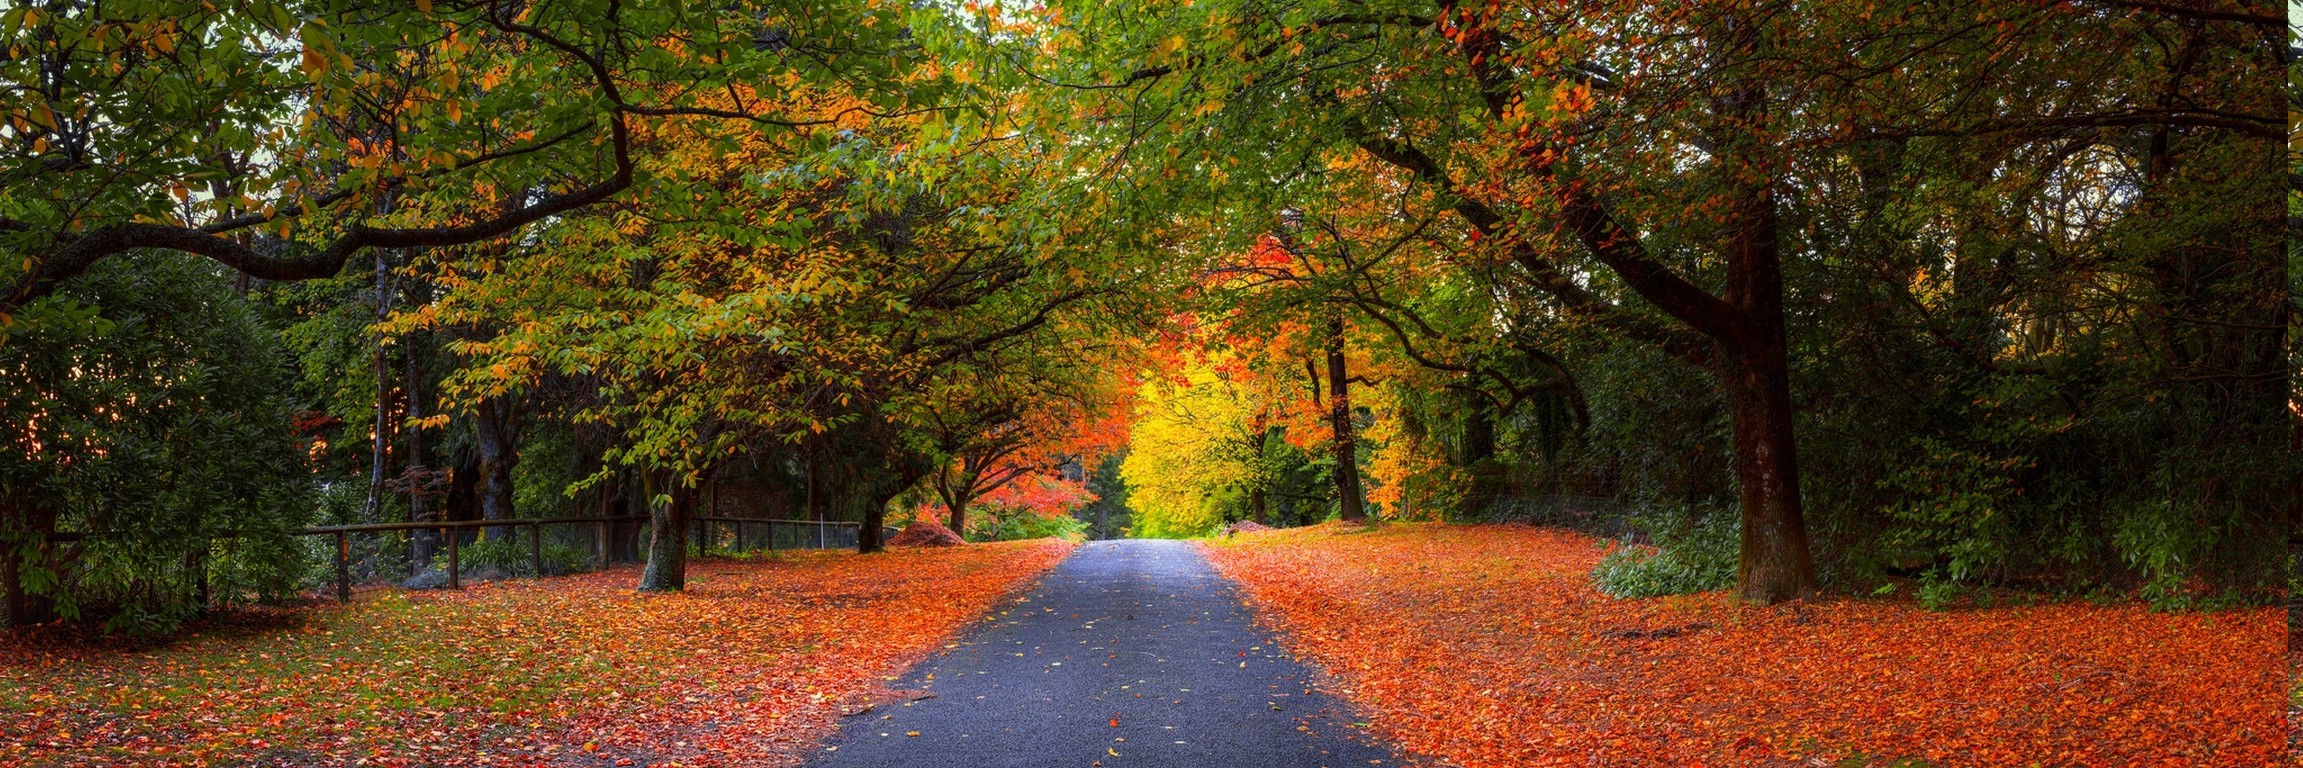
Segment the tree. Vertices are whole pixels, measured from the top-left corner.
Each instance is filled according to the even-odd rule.
[[[896,113],[935,102],[942,91],[931,81],[898,88],[919,58],[903,43],[903,9],[756,4],[702,11],[595,6],[536,7],[494,0],[404,4],[323,0],[245,4],[225,11],[193,1],[135,5],[62,3],[8,10],[7,68],[14,131],[0,223],[11,283],[0,309],[12,312],[102,259],[137,248],[173,249],[211,258],[258,278],[295,281],[334,275],[361,250],[442,247],[490,240],[650,184],[632,150],[636,135],[688,120],[725,120],[774,131],[836,124],[843,115]],[[784,88],[852,87],[866,95],[832,113],[806,113]],[[469,198],[476,189],[487,206],[407,205]],[[291,244],[265,234],[307,237]]]
[[[1414,187],[1398,229],[1443,212],[1482,255],[1509,263],[1511,282],[1543,299],[1541,312],[1561,312],[1710,372],[1729,419],[1743,526],[1739,592],[1761,603],[1802,596],[1815,588],[1800,475],[1786,275],[1829,255],[1783,218],[1845,188],[1811,186],[1820,169],[1842,166],[1892,136],[2017,136],[2036,147],[2155,127],[2177,134],[2268,137],[2277,119],[2152,68],[2086,71],[2067,42],[2101,35],[2146,46],[2190,24],[2208,47],[2223,46],[2258,16],[2101,4],[1995,7],[1980,25],[1965,4],[1793,2],[1675,7],[1617,3],[1571,9],[1524,5],[1391,7],[1322,2],[1278,7],[1223,2],[1157,10],[1065,4],[1050,14],[1049,55],[1003,50],[1017,77],[1045,84],[1057,109],[1088,117],[1072,124],[1084,167],[1122,168],[1159,183],[1130,187],[1118,208],[1148,225],[1203,213],[1237,238],[1264,211],[1319,198],[1355,157],[1376,159]],[[2054,98],[2037,83],[2101,82],[2081,98]],[[2140,62],[2171,62],[2164,50],[2125,49]]]
[[[65,290],[40,300],[37,310],[65,322],[44,323],[0,346],[0,412],[9,415],[0,431],[0,556],[0,586],[8,625],[33,625],[58,612],[67,617],[102,616],[113,630],[164,631],[205,609],[207,599],[230,602],[290,595],[302,576],[304,550],[297,536],[311,515],[312,481],[294,423],[295,403],[286,397],[287,361],[270,325],[232,292],[228,276],[208,263],[165,254],[139,254],[102,265]],[[76,540],[53,539],[59,532],[84,535]]]

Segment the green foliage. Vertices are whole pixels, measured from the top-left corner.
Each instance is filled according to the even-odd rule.
[[[519,447],[519,463],[514,466],[514,507],[522,516],[547,517],[577,514],[570,496],[570,489],[583,480],[586,473],[577,451],[574,436],[557,423],[545,422],[526,429]]]
[[[293,590],[304,571],[304,547],[295,534],[315,513],[305,454],[293,431],[287,362],[276,338],[213,263],[172,255],[139,255],[105,262],[46,302],[73,302],[96,310],[81,323],[44,323],[12,336],[0,350],[0,411],[11,423],[0,435],[0,549],[26,566],[29,591],[51,598],[65,617],[105,616],[112,630],[164,630],[196,613],[196,580],[222,602],[277,598]],[[39,552],[41,531],[94,532],[81,546]]]
[[[537,576],[526,531],[515,527],[516,535],[499,539],[483,539],[459,547],[458,562],[466,575],[484,567],[515,576],[532,577]],[[547,541],[541,551],[544,575],[561,575],[589,571],[593,564],[593,555],[563,544]],[[432,568],[444,569],[448,566],[444,548],[433,557]]]
[[[1041,515],[1028,512],[1011,513],[994,508],[981,508],[982,514],[975,515],[967,535],[969,541],[1006,541],[1052,537],[1076,539],[1084,536],[1090,527],[1087,522],[1071,515]]]
[[[1089,471],[1086,486],[1089,492],[1096,495],[1096,500],[1074,512],[1074,516],[1088,524],[1087,535],[1091,538],[1102,539],[1119,537],[1122,530],[1128,527],[1132,514],[1128,501],[1129,488],[1121,477],[1121,468],[1127,455],[1124,448],[1111,454]]]
[[[1959,585],[1954,581],[1941,578],[1936,571],[1930,570],[1921,580],[1915,593],[1917,602],[1922,606],[1930,610],[1943,610],[1949,607],[1956,599],[1960,591]]]
[[[1620,598],[1642,598],[1711,591],[1727,588],[1735,584],[1740,523],[1733,512],[1715,509],[1696,515],[1675,509],[1659,508],[1635,519],[1637,526],[1653,537],[1654,547],[1619,543],[1611,549],[1594,569],[1591,577],[1602,592]]]
[[[2001,565],[2006,558],[2007,522],[1999,511],[2013,496],[2007,473],[2020,463],[2021,459],[1998,459],[1952,448],[1934,440],[1919,438],[1919,457],[1889,475],[1887,481],[1899,500],[1886,511],[1896,524],[1886,535],[1884,544],[1932,552],[1941,562],[1940,577],[1951,582],[1968,582]]]

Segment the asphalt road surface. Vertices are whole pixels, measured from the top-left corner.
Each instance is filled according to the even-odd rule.
[[[1311,672],[1287,657],[1269,635],[1256,630],[1235,590],[1188,543],[1131,539],[1084,544],[1032,591],[991,622],[979,623],[952,647],[892,685],[934,694],[907,704],[891,704],[845,720],[840,734],[813,754],[812,768],[922,767],[1300,768],[1401,765],[1390,749],[1372,743],[1340,701],[1311,690]]]

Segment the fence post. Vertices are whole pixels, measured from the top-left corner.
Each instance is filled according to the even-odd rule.
[[[735,549],[739,555],[745,551],[745,520],[738,518],[733,524],[735,528]]]
[[[536,578],[542,578],[544,574],[543,561],[541,553],[541,522],[536,522],[529,525],[531,533],[531,560],[534,574]]]
[[[459,562],[459,537],[454,527],[442,527],[448,546],[448,563],[447,567],[448,585],[449,589],[460,589]]]
[[[336,573],[336,591],[339,602],[349,602],[350,594],[349,554],[348,533],[344,531],[337,531],[335,537],[337,546]]]
[[[604,570],[608,567],[609,555],[610,522],[604,518],[596,525],[595,553],[596,569]]]

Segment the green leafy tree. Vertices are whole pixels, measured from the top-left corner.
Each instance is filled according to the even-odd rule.
[[[168,254],[136,254],[101,265],[62,291],[39,300],[34,309],[69,322],[44,323],[0,346],[0,413],[9,414],[0,436],[0,570],[10,624],[37,623],[54,611],[68,617],[104,616],[110,629],[165,630],[203,609],[202,595],[227,603],[290,594],[305,574],[301,530],[314,511],[307,454],[295,431],[296,404],[288,397],[291,366],[273,328],[231,290],[228,275],[211,263]],[[51,540],[60,531],[85,538]]]

